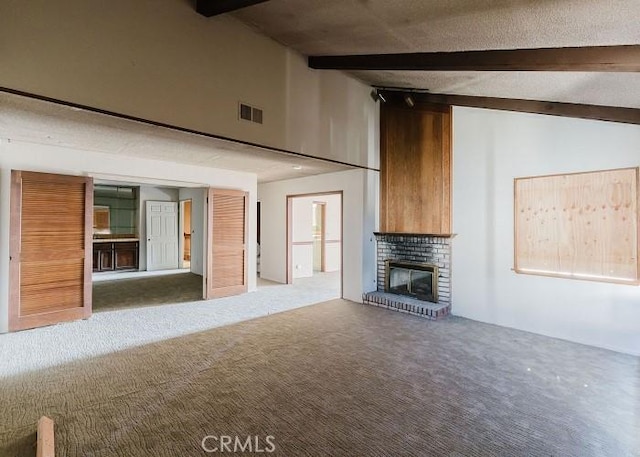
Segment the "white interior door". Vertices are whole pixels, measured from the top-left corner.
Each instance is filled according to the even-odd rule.
[[[179,265],[178,206],[178,202],[170,202],[146,201],[146,208],[147,255],[147,270],[178,269]]]

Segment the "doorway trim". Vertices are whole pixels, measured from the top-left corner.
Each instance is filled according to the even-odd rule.
[[[344,200],[344,191],[341,190],[337,191],[330,191],[309,193],[297,194],[288,194],[286,197],[286,270],[285,274],[286,280],[286,284],[293,284],[292,258],[293,244],[292,238],[293,224],[293,199],[304,197],[316,197],[332,195],[340,195],[340,235],[341,239],[340,248],[340,295],[343,299],[344,289]]]
[[[320,237],[320,272],[325,272],[326,268],[326,206],[326,202],[314,201],[311,206],[315,205],[314,212],[316,208],[320,209],[321,230]],[[313,263],[313,267],[315,270],[315,252],[314,250]],[[314,249],[315,251],[315,244]]]
[[[187,202],[190,202],[191,207],[189,215],[189,224],[190,228],[189,237],[193,234],[193,203],[191,198],[179,200],[179,226],[178,230],[179,252],[179,268],[184,270],[185,235],[186,235],[185,231],[184,233],[185,225],[184,209]],[[190,261],[191,261],[192,244],[190,239],[190,249],[189,247]]]

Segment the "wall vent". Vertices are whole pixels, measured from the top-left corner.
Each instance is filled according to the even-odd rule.
[[[251,106],[247,104],[240,102],[239,105],[239,119],[242,120],[254,122],[259,124],[263,124],[263,110],[259,108]]]
[[[240,119],[245,120],[251,121],[252,119],[252,108],[248,105],[240,103],[239,108],[239,115]]]
[[[263,110],[254,107],[252,110],[252,121],[261,124],[263,123]]]

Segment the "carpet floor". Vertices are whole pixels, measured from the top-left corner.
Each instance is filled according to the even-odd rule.
[[[93,300],[92,307],[94,312],[127,308],[165,304],[174,304],[201,300],[203,295],[203,277],[192,273],[180,273],[178,274],[97,282],[93,283]]]
[[[177,278],[158,283],[157,278],[167,280],[168,276],[119,280],[96,284],[94,302],[98,302],[98,308],[90,319],[65,323],[34,329],[0,335],[0,384],[3,378],[99,356],[151,343],[207,330],[255,318],[315,304],[340,297],[340,272],[318,274],[312,277],[297,279],[293,285],[281,284],[258,278],[258,289],[254,292],[211,300],[203,300],[149,304],[150,298],[156,297],[160,301],[169,301],[165,298],[179,299],[183,290],[189,290],[188,284],[193,278],[188,274],[179,274]],[[178,288],[177,292],[167,285]]]
[[[56,419],[57,452],[62,456],[205,456],[201,443],[206,436],[257,436],[263,449],[271,435],[277,456],[640,456],[640,358],[454,317],[438,322],[340,300],[332,301],[11,377],[0,380],[0,456],[33,456],[34,425],[41,414]]]

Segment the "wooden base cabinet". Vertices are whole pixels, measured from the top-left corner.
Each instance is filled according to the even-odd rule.
[[[114,243],[114,266],[115,270],[132,269],[138,269],[139,249],[139,242],[122,242],[118,243]]]
[[[139,267],[139,241],[133,242],[98,242],[93,244],[93,271],[96,272],[120,270],[137,270]]]

